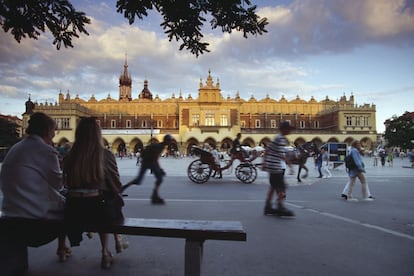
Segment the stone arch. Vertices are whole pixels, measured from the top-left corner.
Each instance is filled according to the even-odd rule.
[[[344,140],[344,144],[345,143],[349,146],[350,146],[354,139],[353,137],[348,137]]]
[[[306,143],[306,140],[302,137],[297,137],[294,142],[294,145],[297,147],[298,146]]]
[[[175,154],[179,151],[177,141],[173,138],[170,144],[167,149],[167,151],[169,156],[178,156]]]
[[[265,137],[261,139],[259,143],[259,146],[266,147],[271,141],[271,139],[267,137]]]
[[[335,137],[330,137],[327,142],[328,143],[337,143],[340,141]]]
[[[200,146],[200,142],[195,138],[191,138],[187,140],[186,145],[187,145],[186,148],[187,153],[189,154],[191,153],[191,149],[194,145],[195,146],[199,147]]]
[[[232,139],[228,137],[224,138],[221,142],[220,151],[228,152],[231,148],[232,143]]]
[[[366,149],[367,150],[373,150],[374,146],[374,145],[371,139],[367,137],[362,137],[364,138],[361,138],[360,142],[362,147]]]
[[[241,145],[245,145],[246,147],[246,145],[253,148],[254,147],[256,146],[255,141],[250,137],[246,137],[246,139],[245,137],[241,143]]]
[[[105,138],[103,138],[104,147],[109,149],[110,148],[108,140]]]
[[[312,142],[317,146],[315,147],[320,148],[323,144],[323,142],[321,138],[317,137],[316,137],[312,139]]]
[[[209,137],[204,140],[204,144],[206,143],[210,145],[211,147],[215,148],[217,145],[217,143],[215,139],[211,137]]]
[[[122,138],[118,137],[113,141],[111,150],[115,152],[116,152],[117,155],[121,157],[125,155],[126,151],[127,150],[125,141]]]
[[[132,152],[137,153],[139,151],[141,152],[143,150],[144,146],[143,142],[138,138],[135,138],[131,140],[129,144],[130,148],[131,150],[132,148]]]

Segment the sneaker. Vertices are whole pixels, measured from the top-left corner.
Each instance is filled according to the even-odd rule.
[[[152,197],[151,199],[151,203],[157,205],[161,205],[165,204],[164,198],[163,200],[162,198],[158,196],[159,197]]]
[[[321,177],[325,179],[329,177],[326,176]]]
[[[349,197],[345,194],[341,194],[341,197],[345,199],[343,200],[347,200],[348,198]]]
[[[354,202],[358,202],[358,199],[354,198],[348,198],[347,201]]]
[[[371,197],[366,197],[368,198],[364,198],[363,201],[373,201],[375,200]]]
[[[290,210],[282,206],[279,206],[276,210],[276,214],[277,216],[286,217],[293,217],[295,216],[293,212]]]

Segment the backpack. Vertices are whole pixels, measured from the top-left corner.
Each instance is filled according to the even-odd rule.
[[[347,154],[349,155],[346,155],[345,160],[345,165],[348,170],[355,169],[357,168],[357,165],[356,165],[354,160],[351,154]]]

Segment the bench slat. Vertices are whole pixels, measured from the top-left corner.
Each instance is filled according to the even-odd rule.
[[[247,241],[246,233],[239,221],[215,221],[193,220],[156,219],[130,218],[125,218],[124,224],[118,225],[104,226],[106,232],[130,235],[141,235],[167,237],[183,238],[193,240],[220,240],[243,241]],[[91,231],[97,231],[97,228],[92,227]],[[102,230],[100,225],[99,229]]]

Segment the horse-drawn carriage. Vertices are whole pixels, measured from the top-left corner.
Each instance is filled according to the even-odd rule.
[[[199,156],[199,158],[189,164],[187,171],[188,177],[195,183],[201,184],[207,182],[214,171],[214,175],[230,168],[235,160],[239,160],[240,162],[235,169],[235,176],[241,181],[248,184],[253,183],[257,177],[257,171],[256,167],[261,165],[261,163],[253,164],[253,161],[263,153],[264,149],[262,148],[256,148],[244,147],[244,151],[239,151],[231,154],[230,159],[221,159],[219,165],[215,158],[211,152],[202,149],[198,147],[192,146],[192,154]],[[307,142],[297,147],[288,150],[286,154],[286,158],[289,159],[291,164],[298,165],[299,169],[298,168],[297,178],[298,182],[301,182],[301,178],[307,178],[309,169],[306,166],[306,162],[309,157],[314,155],[317,150],[316,145],[312,142]],[[305,174],[301,175],[302,168],[305,170]],[[246,151],[250,155],[246,158]]]
[[[235,176],[241,181],[248,184],[253,183],[257,177],[257,171],[256,167],[260,164],[253,164],[252,161],[256,159],[260,155],[260,151],[252,150],[250,152],[244,151],[235,152],[231,154],[230,159],[220,159],[219,163],[210,151],[208,151],[195,146],[193,146],[191,152],[195,155],[200,157],[189,164],[187,171],[189,179],[195,183],[200,184],[207,182],[213,172],[216,174],[231,168],[235,160],[239,160],[240,162],[235,169]],[[245,156],[246,152],[249,154],[249,157]]]

